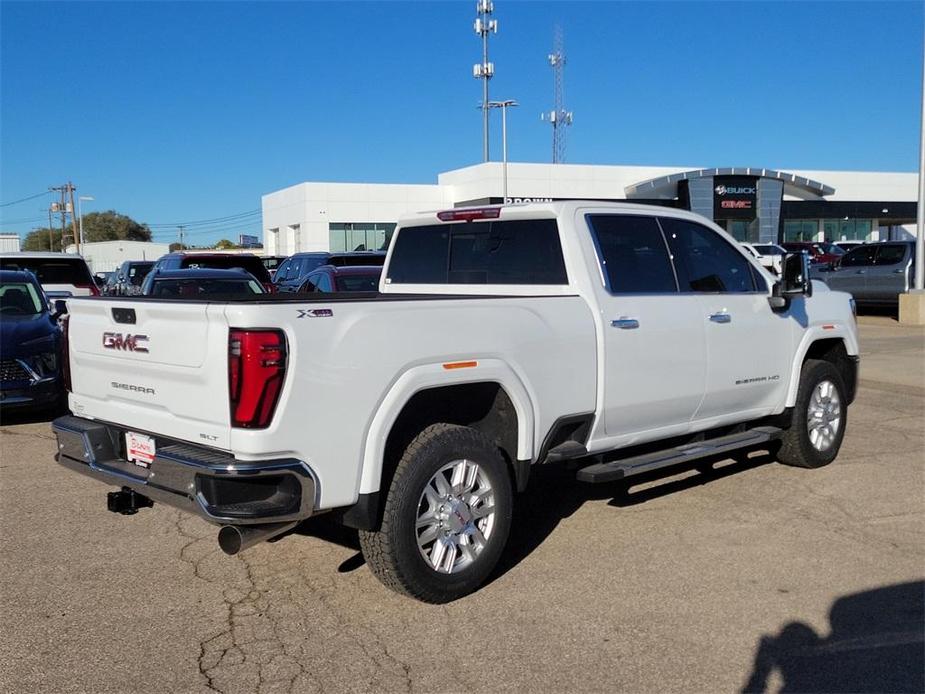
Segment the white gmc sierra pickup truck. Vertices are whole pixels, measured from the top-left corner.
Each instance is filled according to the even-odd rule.
[[[109,494],[109,509],[126,514],[161,501],[220,525],[219,545],[232,554],[325,511],[358,530],[367,565],[386,586],[425,601],[447,602],[473,591],[486,579],[502,553],[511,526],[513,490],[524,490],[531,466],[571,460],[583,482],[606,482],[661,468],[702,465],[757,449],[773,450],[782,463],[811,468],[829,464],[839,451],[857,382],[858,338],[850,296],[810,282],[806,256],[788,255],[776,279],[714,223],[685,211],[644,205],[572,201],[450,210],[409,216],[396,230],[377,293],[276,295],[177,301],[135,297],[71,299],[67,329],[71,412],[53,422],[60,464],[122,489]]]

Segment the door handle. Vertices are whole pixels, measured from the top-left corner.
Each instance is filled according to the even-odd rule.
[[[893,271],[893,274],[904,274],[906,270],[902,269],[897,269]]]
[[[724,324],[729,323],[733,320],[730,314],[723,312],[719,312],[710,315],[708,319],[712,322]]]
[[[613,327],[625,330],[630,329],[635,329],[639,328],[639,323],[638,319],[625,317],[621,317],[615,320],[612,320],[611,325]]]
[[[866,271],[864,270],[859,270],[858,269],[857,274],[866,274]]]

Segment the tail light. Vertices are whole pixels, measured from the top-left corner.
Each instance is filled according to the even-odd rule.
[[[267,293],[276,293],[277,290],[276,285],[271,282],[262,283],[264,288]]]
[[[239,428],[265,428],[270,424],[280,395],[285,375],[287,354],[285,335],[280,330],[254,330],[232,329],[229,334],[228,364],[229,386],[229,396],[232,426]]]
[[[64,386],[68,392],[73,392],[72,388],[69,358],[69,315],[64,315],[60,320],[62,329],[61,348],[60,356],[61,358],[61,370]]]

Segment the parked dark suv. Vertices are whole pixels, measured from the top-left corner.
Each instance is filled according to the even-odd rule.
[[[282,263],[277,270],[274,279],[278,292],[298,292],[309,274],[322,265],[343,266],[383,266],[385,259],[385,252],[348,252],[340,253],[318,252],[307,252],[295,254]]]
[[[163,298],[183,298],[195,299],[217,295],[242,295],[263,294],[266,290],[251,274],[239,268],[232,269],[204,269],[160,270],[150,273],[142,288],[142,295]]]
[[[166,270],[177,270],[191,268],[232,269],[239,268],[253,275],[263,286],[267,292],[275,291],[270,275],[261,258],[252,254],[243,254],[199,252],[178,252],[168,254],[157,260],[151,272]]]
[[[32,272],[0,270],[0,405],[3,409],[52,406],[59,404],[63,397],[63,385],[61,377],[61,332],[57,321],[58,315],[50,311],[47,298]]]
[[[346,266],[340,267],[325,265],[317,268],[306,277],[299,291],[304,293],[319,292],[323,293],[334,292],[378,292],[378,289],[382,268],[373,266]]]
[[[154,261],[125,261],[116,272],[111,282],[107,283],[105,292],[107,295],[124,296],[137,295],[141,293],[141,287],[145,278],[155,265]]]

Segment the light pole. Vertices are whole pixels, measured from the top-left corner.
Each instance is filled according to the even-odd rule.
[[[85,241],[84,238],[83,221],[83,217],[81,209],[81,201],[93,201],[96,199],[91,196],[79,196],[77,202],[78,210],[79,226],[79,230],[80,244],[83,245]]]
[[[918,189],[917,216],[917,232],[915,246],[916,251],[914,288],[916,292],[923,292],[925,288],[925,56],[923,56],[922,92],[921,97],[920,147]]]
[[[502,144],[503,178],[503,202],[506,203],[508,196],[508,172],[507,165],[508,161],[507,152],[506,112],[509,107],[515,107],[519,105],[515,100],[503,100],[499,101],[488,101],[489,108],[500,108],[502,113]]]

